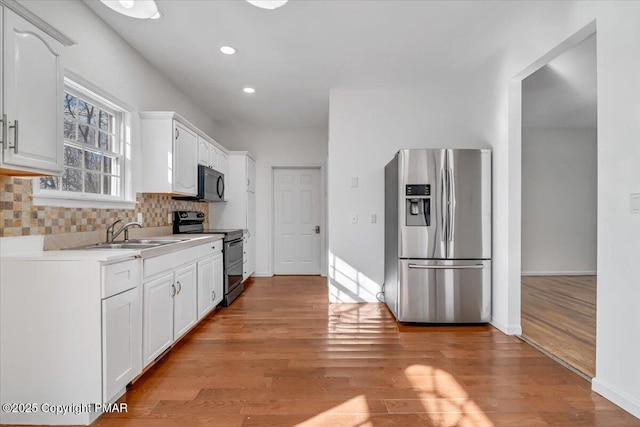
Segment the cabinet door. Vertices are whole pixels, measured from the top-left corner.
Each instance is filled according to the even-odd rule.
[[[204,317],[213,307],[213,301],[212,294],[214,287],[214,256],[210,256],[197,262],[197,272],[198,292],[197,296],[198,304],[198,319]]]
[[[212,297],[213,299],[212,304],[215,308],[223,299],[224,295],[224,271],[223,256],[222,252],[213,255],[213,275],[214,279],[213,282]]]
[[[251,192],[255,192],[256,185],[255,181],[256,173],[256,168],[255,161],[251,158],[247,156],[247,190]]]
[[[8,143],[4,145],[2,166],[10,170],[13,165],[18,168],[35,172],[42,171],[57,173],[62,171],[63,148],[62,131],[62,113],[63,69],[61,56],[62,48],[61,44],[15,13],[5,8],[3,57],[4,63],[4,112],[8,119],[7,132]]]
[[[211,167],[210,160],[210,144],[204,139],[198,136],[198,164],[199,164]]]
[[[103,355],[103,402],[110,402],[120,394],[131,380],[142,371],[142,347],[141,338],[142,320],[140,310],[139,288],[134,288],[102,301],[102,333],[103,345],[102,349]]]
[[[174,312],[173,314],[173,295],[176,291],[173,279],[173,273],[169,273],[153,280],[143,284],[143,361],[145,366],[151,362],[161,354],[172,344],[173,340]]]
[[[175,279],[176,293],[174,299],[174,340],[176,340],[191,328],[197,322],[197,275],[196,264],[192,263],[175,271]]]
[[[173,192],[188,195],[197,195],[197,135],[178,122],[174,122],[174,127],[173,168],[174,166],[173,176],[174,180],[173,185]]]
[[[213,145],[209,143],[209,159],[210,167],[214,169],[219,170],[218,167],[219,166],[218,161],[218,154],[219,150]]]
[[[228,175],[228,156],[225,152],[219,151],[218,154],[218,171],[222,173],[226,176]],[[226,201],[226,197],[225,195],[225,199]]]

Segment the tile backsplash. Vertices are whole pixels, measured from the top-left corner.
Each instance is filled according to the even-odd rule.
[[[32,204],[32,179],[28,179],[0,176],[0,236],[46,235],[104,230],[108,225],[117,219],[125,221],[135,221],[139,212],[143,213],[143,221],[144,227],[163,227],[172,225],[167,216],[175,210],[197,210],[204,211],[208,218],[208,203],[203,203],[175,200],[166,194],[137,193],[137,204],[134,209],[70,208],[66,207],[36,206]]]

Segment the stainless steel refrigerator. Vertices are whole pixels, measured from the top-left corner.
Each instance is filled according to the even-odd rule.
[[[385,271],[384,294],[386,303],[399,322],[436,323],[480,323],[489,322],[491,314],[491,150],[465,149],[403,149],[385,166]]]

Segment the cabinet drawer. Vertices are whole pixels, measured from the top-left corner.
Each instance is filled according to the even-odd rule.
[[[101,297],[106,298],[119,293],[133,288],[137,286],[139,279],[139,260],[131,260],[127,261],[108,265],[102,267],[102,282]]]
[[[174,253],[170,253],[158,256],[146,259],[144,259],[143,264],[143,276],[145,279],[156,275],[163,272],[172,270],[174,267]]]
[[[198,258],[200,258],[221,252],[223,247],[223,240],[216,240],[218,241],[197,246],[198,252]]]

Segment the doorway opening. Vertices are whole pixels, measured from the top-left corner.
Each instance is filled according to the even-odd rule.
[[[275,167],[273,171],[273,259],[274,275],[320,275],[322,271],[324,242],[324,221],[323,172],[321,167]]]
[[[523,338],[589,379],[595,377],[596,331],[597,178],[597,98],[596,75],[596,33],[592,34],[568,48],[522,80],[521,165],[521,322]]]

